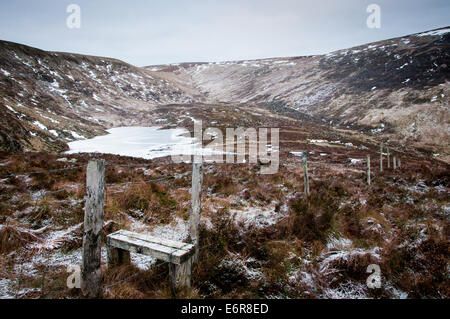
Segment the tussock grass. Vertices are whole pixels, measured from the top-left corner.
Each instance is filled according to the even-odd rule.
[[[321,189],[313,192],[307,199],[303,196],[298,196],[290,202],[291,209],[289,217],[279,223],[279,232],[284,236],[294,236],[303,241],[310,242],[317,240],[325,241],[331,231],[333,231],[335,215],[338,207],[338,202],[336,198],[329,193],[336,191],[332,188],[326,188],[324,183]]]
[[[37,236],[28,231],[12,226],[4,225],[0,225],[0,253],[5,254],[18,249],[26,247],[29,244],[35,242],[39,242],[42,240]]]
[[[170,223],[173,219],[174,213],[179,207],[177,201],[172,198],[167,187],[159,184],[151,183],[149,184],[133,185],[126,188],[124,192],[116,194],[110,195],[107,202],[106,210],[108,216],[112,216],[121,212],[126,212],[133,215],[134,211],[142,212],[143,216],[142,220],[148,223],[158,224],[163,223],[163,224]]]

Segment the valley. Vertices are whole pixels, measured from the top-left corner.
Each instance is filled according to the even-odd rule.
[[[262,164],[204,164],[199,263],[193,269],[191,290],[180,291],[178,297],[187,298],[449,298],[449,160],[449,104],[450,28],[445,28],[338,51],[327,55],[209,63],[187,63],[137,67],[115,59],[45,51],[0,40],[0,238],[0,298],[83,298],[79,290],[66,287],[67,266],[81,264],[86,172],[85,164],[96,157],[107,162],[103,237],[120,229],[146,233],[178,241],[187,240],[192,166],[188,163],[175,164],[166,151],[175,143],[165,130],[185,128],[192,133],[195,120],[225,132],[227,128],[280,128],[279,171],[271,175],[258,174]],[[171,298],[167,264],[161,266],[153,259],[132,253],[132,265],[106,268],[106,250],[102,248],[102,267],[105,298]],[[366,285],[367,267],[370,263],[380,265],[383,285],[381,289],[371,289]],[[381,143],[402,163],[394,170],[384,155],[384,171],[379,164]],[[311,194],[305,197],[301,155],[307,152]],[[146,139],[141,127],[162,127],[154,141]],[[366,155],[371,155],[372,185],[366,183]],[[167,176],[176,177],[151,183]],[[142,150],[132,143],[143,143]]]

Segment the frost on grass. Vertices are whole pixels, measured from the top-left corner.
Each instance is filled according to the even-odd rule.
[[[341,271],[334,266],[341,265],[346,265],[353,262],[357,262],[357,258],[365,257],[374,262],[379,262],[381,259],[380,253],[382,248],[376,247],[367,250],[358,248],[353,248],[353,244],[351,240],[344,238],[338,239],[332,236],[327,243],[327,249],[318,257],[319,262],[320,272],[325,275],[330,275]]]
[[[70,241],[76,240],[77,238],[76,232],[81,232],[82,227],[83,223],[65,229],[56,231],[49,232],[51,233],[45,238],[43,243],[36,243],[28,247],[31,249],[35,249],[38,251],[49,250],[53,250],[61,248],[64,244]]]
[[[235,277],[242,277],[246,280],[258,280],[264,278],[264,274],[258,269],[249,266],[257,260],[250,258],[244,258],[239,254],[235,253],[231,253],[219,264],[218,269],[224,272],[233,272]]]
[[[263,228],[268,227],[274,225],[279,221],[286,216],[285,210],[281,209],[279,213],[275,211],[275,205],[271,205],[268,207],[248,207],[244,210],[240,210],[234,209],[230,210],[230,214],[234,216],[234,219],[236,223],[244,225],[247,228]]]
[[[177,241],[183,241],[187,238],[188,234],[188,222],[183,220],[179,218],[175,218],[174,222],[168,225],[157,225],[151,229],[150,234],[154,236]]]
[[[4,279],[0,279],[0,299],[14,299],[16,294],[11,291],[12,280],[7,279],[3,278]]]
[[[379,254],[381,249],[377,247],[370,249],[364,249],[354,248],[354,244],[350,239],[336,236],[331,236],[327,241],[326,247],[320,255],[314,258],[312,263],[302,261],[300,268],[291,273],[289,280],[290,285],[302,288],[305,296],[314,296],[327,299],[362,299],[371,298],[368,288],[364,280],[348,277],[346,273],[351,269],[365,268],[370,263],[375,263],[380,262],[381,258]]]
[[[346,282],[341,284],[336,288],[332,288],[334,289],[329,288],[325,289],[321,297],[328,299],[368,299],[367,290],[367,285],[356,282]]]

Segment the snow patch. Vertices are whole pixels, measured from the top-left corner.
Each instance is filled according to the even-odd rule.
[[[415,35],[419,37],[430,36],[441,36],[450,32],[450,28],[446,28],[444,29],[431,31],[417,34]]]
[[[362,162],[364,160],[362,159],[352,159],[351,157],[350,161],[352,165],[358,164]]]
[[[0,71],[6,76],[8,77],[12,74],[7,71],[3,69],[0,69]]]
[[[48,128],[44,125],[38,121],[34,121],[33,124],[34,125],[38,127],[42,130],[48,130]]]
[[[242,223],[246,227],[264,228],[275,224],[281,219],[285,216],[283,212],[276,212],[274,207],[267,208],[261,207],[248,207],[244,210],[240,210],[234,209],[230,210],[230,215],[234,216],[234,220],[238,223]]]

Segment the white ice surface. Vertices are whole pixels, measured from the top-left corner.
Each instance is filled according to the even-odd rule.
[[[103,136],[99,136],[92,139],[71,142],[69,145],[70,149],[66,154],[83,153],[92,153],[94,152],[150,159],[174,155],[190,155],[194,154],[195,148],[194,139],[186,136],[181,136],[188,131],[181,129],[173,129],[161,130],[160,127],[120,127],[107,130],[110,134]]]

